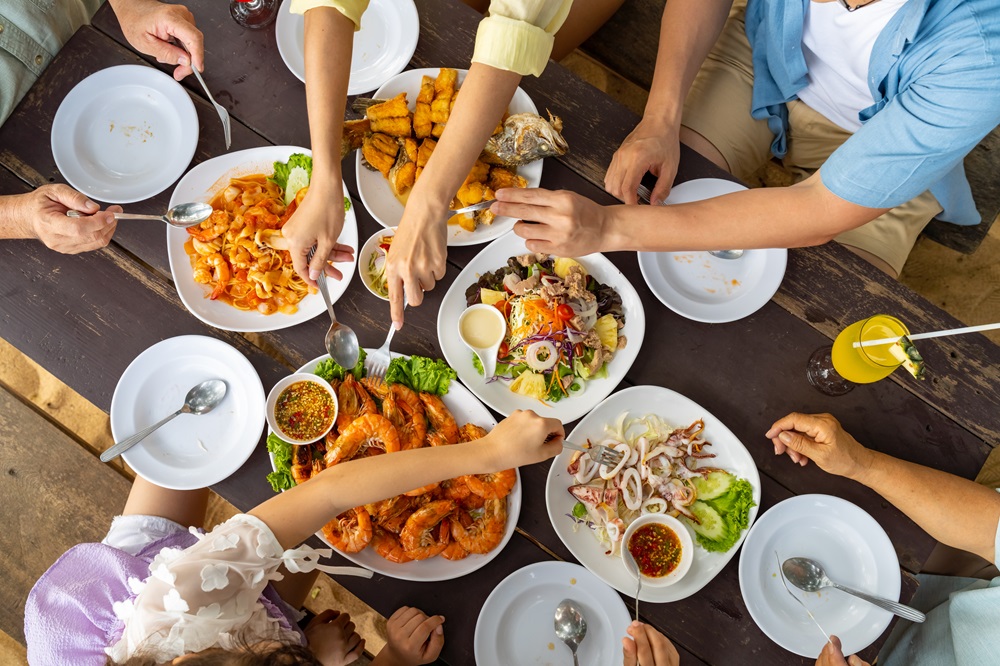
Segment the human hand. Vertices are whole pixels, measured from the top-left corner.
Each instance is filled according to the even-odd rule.
[[[871,666],[855,655],[845,658],[842,649],[841,640],[837,637],[831,634],[830,641],[824,647],[817,660],[815,666]]]
[[[282,228],[282,236],[287,240],[295,271],[309,286],[317,287],[316,281],[324,267],[326,275],[341,281],[344,276],[331,262],[348,262],[353,260],[354,248],[337,242],[343,228],[345,215],[342,181],[338,178],[332,179],[319,178],[314,174],[311,185],[295,211]],[[315,245],[316,251],[310,263],[308,259],[309,252]]]
[[[110,0],[126,39],[138,51],[156,58],[157,62],[176,65],[173,75],[178,82],[191,73],[191,64],[204,72],[204,53],[203,34],[196,28],[193,14],[183,5],[165,4],[156,0]],[[183,47],[173,44],[172,40],[180,42]]]
[[[650,196],[650,204],[660,204],[669,193],[676,173],[680,155],[679,140],[679,127],[644,118],[626,138],[614,155],[605,177],[605,190],[628,204],[634,205],[638,203],[637,188],[647,171],[658,177]]]
[[[428,616],[418,609],[410,607],[402,606],[387,621],[387,644],[374,660],[373,665],[414,666],[431,663],[437,659],[444,645],[443,629],[444,617],[439,615],[435,616]]]
[[[528,250],[567,257],[581,256],[609,248],[611,224],[609,210],[580,195],[569,191],[553,191],[542,189],[505,188],[496,192],[497,202],[491,208],[492,213],[521,219],[514,226],[514,233],[525,239]]]
[[[562,423],[556,419],[539,417],[535,412],[528,410],[515,410],[488,433],[484,439],[493,456],[496,470],[508,469],[543,461],[553,457],[561,451],[564,432]]]
[[[651,626],[635,621],[630,624],[627,630],[632,639],[622,638],[623,650],[623,666],[679,666],[679,654],[669,639]]]
[[[813,415],[793,413],[775,422],[765,436],[774,442],[775,455],[786,453],[796,462],[804,467],[811,459],[824,471],[851,479],[871,464],[872,453],[842,428],[839,422],[830,414]]]
[[[447,249],[447,229],[442,215],[434,216],[432,212],[426,213],[412,195],[395,233],[386,258],[385,270],[389,295],[392,321],[397,329],[402,327],[404,312],[404,292],[407,305],[418,306],[422,303],[424,292],[432,290],[438,280],[443,278],[446,271]]]
[[[113,206],[102,212],[97,204],[91,201],[83,194],[64,184],[50,184],[41,186],[31,193],[9,197],[4,208],[10,207],[4,215],[15,228],[3,230],[3,236],[13,238],[37,238],[51,249],[66,254],[73,254],[105,247],[112,237],[117,225],[112,213],[122,211],[121,207]],[[82,217],[74,218],[66,216],[69,209],[83,213]]]
[[[350,616],[328,608],[312,619],[304,630],[310,650],[323,666],[342,666],[352,663],[362,656],[364,650],[365,642],[355,630],[355,625],[350,620]]]

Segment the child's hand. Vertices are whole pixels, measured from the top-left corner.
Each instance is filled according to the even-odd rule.
[[[679,666],[679,655],[676,649],[670,641],[658,631],[652,627],[639,622],[634,622],[626,629],[632,640],[623,637],[623,666]]]
[[[327,609],[312,619],[304,630],[310,649],[323,666],[344,666],[352,663],[362,656],[364,650],[365,642],[355,630],[355,625],[350,620],[350,616],[331,609]]]
[[[494,456],[497,470],[507,469],[540,462],[553,457],[560,452],[564,433],[562,423],[555,419],[540,417],[532,411],[517,410],[501,422],[484,438]]]
[[[444,645],[443,630],[444,616],[428,616],[418,609],[410,607],[402,606],[390,617],[387,623],[388,640],[385,647],[374,660],[373,665],[398,666],[417,666],[430,663],[436,660]]]

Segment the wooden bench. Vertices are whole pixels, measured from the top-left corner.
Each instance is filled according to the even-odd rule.
[[[657,51],[660,21],[665,0],[625,0],[623,6],[603,27],[581,46],[581,50],[619,75],[648,90],[651,85]],[[941,244],[964,254],[971,254],[979,247],[1000,212],[1000,184],[994,176],[1000,168],[1000,128],[996,128],[965,158],[965,167],[982,222],[974,226],[960,226],[934,219],[923,232],[926,236]]]

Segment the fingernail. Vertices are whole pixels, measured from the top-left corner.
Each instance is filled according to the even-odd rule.
[[[88,199],[85,203],[85,206],[90,209],[95,209],[99,208],[98,204]]]
[[[394,321],[393,324],[394,329],[398,331],[402,329],[403,323],[398,321]]]
[[[782,431],[778,436],[779,440],[785,443],[790,443],[792,440],[792,435],[786,431]]]
[[[638,621],[633,621],[630,626],[635,627],[636,627],[640,626],[640,622]]]
[[[309,270],[309,275],[310,279],[314,281],[318,280],[320,273],[321,272],[315,269],[311,268]]]
[[[774,429],[772,428],[765,433],[765,438],[771,439],[775,436],[774,433]]]
[[[435,628],[435,633],[439,635],[443,634],[443,628],[440,624],[439,626]]]
[[[774,447],[774,451],[775,455],[779,455],[780,454],[779,449],[777,444],[775,444]]]
[[[182,66],[187,66],[189,65],[189,61],[187,57],[185,56],[180,56],[178,60],[178,64]]]

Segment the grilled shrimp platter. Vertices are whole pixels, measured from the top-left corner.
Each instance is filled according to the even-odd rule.
[[[352,107],[363,118],[345,122],[341,151],[343,157],[353,151],[357,151],[357,173],[359,193],[365,206],[384,227],[394,227],[399,224],[410,189],[419,177],[445,127],[467,71],[444,68],[426,68],[406,71],[389,80],[368,100],[357,99]],[[562,121],[550,112],[543,118],[526,93],[518,88],[501,120],[451,205],[455,209],[492,199],[496,190],[506,187],[539,187],[543,158],[564,155],[569,148],[562,134]],[[515,219],[506,217],[495,217],[487,210],[471,215],[453,216],[448,225],[448,245],[468,245],[488,242],[512,230]]]
[[[513,468],[497,474],[465,476],[414,489],[401,495],[349,510],[325,526],[317,536],[346,559],[383,575],[406,580],[433,581],[457,578],[477,570],[498,555],[513,534],[521,504],[520,476]],[[291,476],[298,485],[327,467],[357,458],[424,446],[438,446],[477,439],[497,424],[488,411],[460,382],[452,381],[445,396],[416,392],[401,384],[390,384],[368,377],[357,380],[350,372],[341,380],[330,381],[338,395],[339,408],[334,428],[327,437],[311,445],[292,447]],[[311,373],[328,357],[322,356],[304,365],[298,372]],[[272,468],[278,469],[271,453]]]

